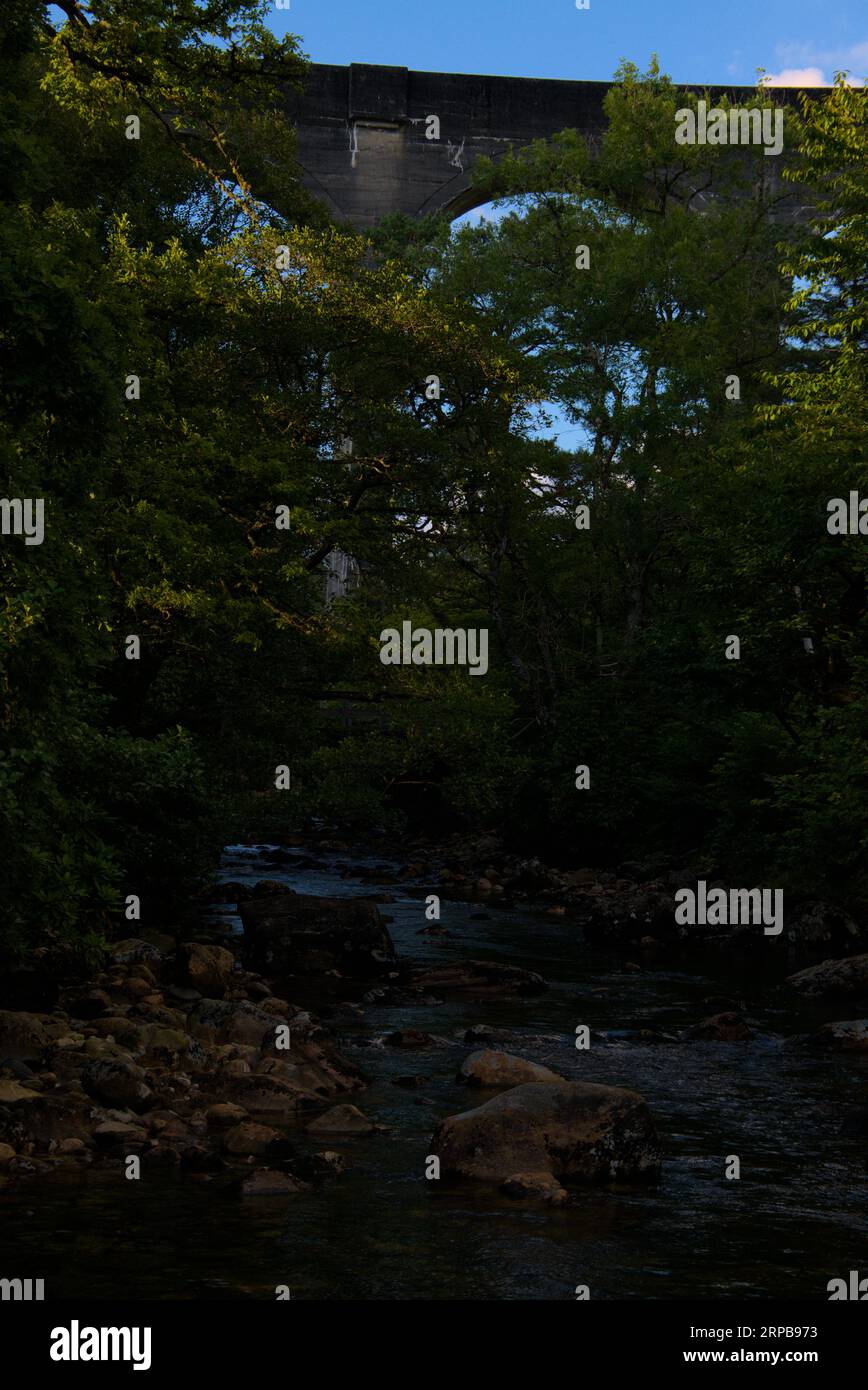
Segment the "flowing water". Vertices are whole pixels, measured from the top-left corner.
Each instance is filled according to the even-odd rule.
[[[868,1059],[819,1053],[793,1040],[825,1021],[858,1016],[844,1004],[809,1005],[780,983],[798,965],[777,942],[764,941],[748,952],[722,949],[639,960],[641,971],[624,972],[624,953],[589,947],[575,924],[533,911],[442,900],[443,938],[422,935],[425,884],[386,887],[394,900],[383,906],[399,956],[430,964],[483,957],[538,970],[551,985],[546,994],[479,1003],[464,999],[402,1007],[366,1005],[363,1018],[337,1015],[338,1045],[371,1078],[368,1088],[348,1097],[389,1132],[328,1140],[353,1166],[311,1196],[240,1200],[218,1179],[159,1172],[132,1183],[116,1172],[28,1182],[0,1194],[4,1273],[45,1278],[52,1297],[273,1298],[277,1285],[289,1285],[292,1299],[572,1299],[577,1285],[588,1285],[592,1299],[763,1298],[827,1299],[828,1280],[868,1266],[868,1126],[858,1115],[868,1103]],[[556,1209],[513,1202],[494,1191],[425,1180],[425,1162],[437,1120],[480,1101],[455,1081],[466,1029],[477,1022],[517,1030],[523,1038],[507,1047],[572,1078],[629,1087],[646,1097],[665,1144],[662,1182],[653,1188],[571,1189],[576,1203]],[[334,896],[372,893],[376,884],[351,877],[354,868],[370,869],[374,860],[335,855],[328,868],[277,866],[260,850],[235,846],[225,852],[223,880],[283,879],[299,892]],[[707,1015],[742,1006],[758,1032],[746,1043],[634,1041],[616,1034],[639,1027],[670,1036]],[[443,1039],[439,1046],[410,1051],[382,1046],[382,1033],[411,1027]],[[579,1023],[609,1036],[581,1052],[574,1045]],[[393,1085],[395,1077],[412,1073],[426,1079],[414,1090]],[[742,1161],[739,1181],[724,1177],[730,1154]],[[324,1148],[290,1125],[285,1132],[312,1150]],[[221,914],[227,932],[240,929],[231,912]]]

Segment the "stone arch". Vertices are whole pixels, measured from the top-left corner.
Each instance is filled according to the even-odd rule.
[[[567,81],[412,71],[405,68],[358,64],[342,66],[311,64],[304,93],[287,97],[287,109],[297,131],[298,154],[307,188],[324,201],[337,218],[364,232],[389,213],[400,212],[414,218],[439,210],[454,218],[488,200],[483,190],[472,187],[471,171],[480,154],[496,161],[510,147],[518,148],[573,128],[594,145],[607,126],[603,103],[612,83]],[[725,95],[734,105],[749,103],[756,88],[688,88],[714,102]],[[805,215],[805,201],[794,192],[781,211],[781,220],[797,220]],[[774,99],[784,105],[796,104],[797,91],[777,87]],[[426,139],[426,122],[431,115],[438,116],[440,139]],[[780,164],[779,157],[768,157],[768,166]]]

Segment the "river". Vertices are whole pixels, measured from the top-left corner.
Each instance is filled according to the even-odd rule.
[[[394,899],[383,906],[399,956],[438,964],[459,958],[490,958],[540,971],[551,986],[546,994],[481,1003],[460,1000],[403,1007],[364,1005],[364,1016],[334,1023],[340,1048],[371,1077],[370,1087],[348,1098],[390,1132],[329,1140],[353,1166],[312,1196],[239,1200],[214,1179],[161,1171],[133,1184],[106,1172],[22,1184],[0,1196],[5,1257],[17,1274],[45,1277],[52,1297],[273,1298],[277,1285],[289,1285],[292,1299],[573,1299],[577,1285],[588,1285],[591,1299],[768,1298],[825,1299],[828,1280],[864,1266],[868,1225],[868,1127],[857,1115],[868,1103],[868,1057],[819,1053],[795,1040],[825,1021],[857,1016],[846,1004],[810,1004],[781,985],[789,969],[784,946],[639,959],[640,971],[624,972],[624,953],[589,947],[574,923],[533,910],[442,900],[445,937],[422,936],[425,883],[384,886]],[[423,1176],[436,1120],[476,1102],[453,1078],[467,1051],[463,1032],[478,1022],[520,1031],[526,1044],[509,1047],[572,1078],[639,1090],[656,1118],[665,1146],[661,1185],[647,1189],[572,1189],[577,1201],[563,1208],[525,1206],[486,1189],[454,1188]],[[256,848],[233,846],[224,855],[224,881],[284,880],[299,892],[337,896],[372,893],[377,885],[351,876],[384,860],[335,853],[325,869],[274,865]],[[639,1027],[670,1035],[726,1007],[742,1007],[757,1031],[746,1043],[631,1041],[610,1035]],[[412,1027],[444,1040],[439,1046],[410,1051],[382,1046],[382,1034]],[[599,1034],[586,1052],[574,1047],[579,1023]],[[224,932],[241,930],[231,909],[214,912]],[[728,1155],[741,1158],[741,1179],[724,1178]],[[392,1083],[409,1072],[426,1078],[412,1090]],[[292,1125],[286,1132],[308,1148],[321,1148]]]

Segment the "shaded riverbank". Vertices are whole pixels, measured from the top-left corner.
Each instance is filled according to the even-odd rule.
[[[546,993],[481,1000],[459,997],[399,1001],[342,984],[359,1008],[324,1005],[322,981],[307,985],[342,1054],[363,1069],[369,1084],[348,1097],[386,1132],[328,1139],[352,1167],[318,1191],[290,1198],[240,1199],[207,1173],[150,1172],[137,1184],[105,1171],[17,1182],[0,1195],[7,1249],[23,1273],[48,1278],[54,1296],[126,1294],[133,1297],[273,1297],[276,1285],[287,1284],[296,1299],[450,1299],[571,1298],[576,1285],[588,1284],[592,1298],[774,1297],[825,1298],[828,1279],[859,1265],[868,1226],[868,1125],[861,1129],[860,1108],[868,1104],[868,1056],[820,1052],[803,1041],[824,1022],[862,1016],[859,1006],[804,1000],[782,982],[802,962],[783,950],[647,949],[628,958],[620,946],[587,944],[575,922],[527,905],[503,908],[477,901],[441,901],[441,935],[428,934],[423,901],[431,883],[397,878],[400,865],[344,853],[309,853],[234,847],[226,853],[222,879],[250,886],[267,877],[303,893],[330,896],[382,895],[398,957],[432,965],[486,958],[540,972],[550,984]],[[567,1078],[632,1088],[646,1097],[665,1145],[662,1183],[647,1189],[571,1189],[573,1203],[558,1209],[516,1203],[495,1190],[425,1181],[425,1161],[437,1120],[480,1102],[454,1075],[468,1053],[467,1030],[477,1025],[509,1032],[507,1050],[550,1067]],[[739,1012],[752,1034],[738,1043],[684,1037],[701,1020],[724,1010]],[[210,917],[217,936],[230,940],[240,925],[229,901]],[[302,1131],[308,1115],[280,1128],[311,1153],[325,1146]],[[427,1033],[432,1041],[416,1046],[391,1046],[389,1034]],[[590,1050],[575,1049],[575,1028],[584,1023],[593,1030]],[[741,1180],[724,1178],[727,1155],[741,1158]],[[293,1003],[306,1006],[302,982]]]

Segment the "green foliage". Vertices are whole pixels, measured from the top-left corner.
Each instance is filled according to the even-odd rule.
[[[593,153],[574,131],[477,169],[478,189],[500,197],[501,220],[451,231],[442,219],[387,219],[368,241],[332,227],[301,190],[278,90],[304,78],[298,42],[269,35],[261,3],[71,0],[56,27],[32,4],[3,35],[0,112],[0,469],[4,496],[46,498],[45,543],[0,537],[0,884],[4,947],[20,954],[59,936],[92,959],[134,892],[152,925],[189,912],[225,841],[259,828],[279,832],[325,815],[353,830],[501,826],[521,846],[581,863],[689,851],[734,875],[864,901],[866,552],[862,538],[827,536],[826,499],[868,485],[864,461],[865,106],[845,87],[806,109],[794,174],[826,198],[806,232],[784,231],[761,153],[676,146],[674,112],[688,100],[657,70],[624,65],[606,103],[609,129]],[[426,627],[488,628],[490,672],[382,665],[378,634],[407,620]],[[336,547],[357,560],[362,580],[347,596],[326,603],[323,574]],[[574,429],[573,449],[540,437],[539,424],[556,413]],[[292,792],[275,790],[275,767],[292,767]],[[591,791],[573,787],[577,764],[591,766]],[[141,115],[141,140],[125,139],[126,115]],[[724,659],[727,635],[741,637],[741,661]],[[741,400],[726,400],[726,376],[740,377]],[[696,215],[710,171],[717,197]],[[591,247],[590,269],[576,268],[576,246]],[[590,530],[575,528],[576,507],[590,508]],[[141,660],[127,660],[128,637],[141,639]]]
[[[805,345],[791,369],[773,378],[785,398],[765,412],[767,418],[785,421],[803,444],[817,443],[852,462],[863,459],[868,409],[868,375],[865,362],[868,345],[868,291],[865,286],[868,251],[868,115],[864,89],[849,87],[840,73],[833,88],[821,102],[803,96],[803,130],[798,156],[787,175],[814,190],[816,212],[803,238],[787,258],[784,270],[797,279],[788,306],[791,337]]]

